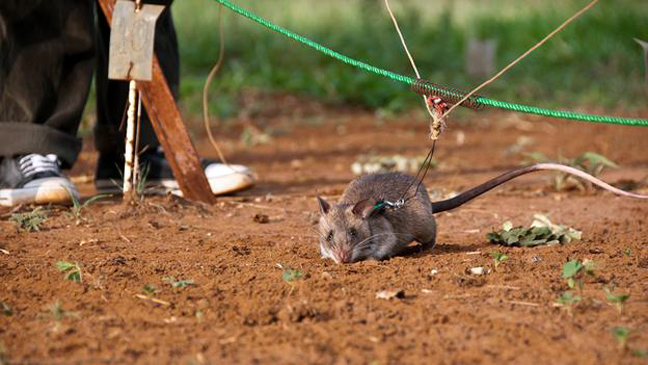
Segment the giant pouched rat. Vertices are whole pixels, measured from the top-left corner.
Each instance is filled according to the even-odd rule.
[[[333,206],[318,196],[321,216],[319,222],[320,250],[323,258],[330,258],[339,263],[355,262],[370,259],[382,260],[400,254],[408,253],[409,243],[416,241],[422,244],[420,250],[434,247],[436,234],[436,223],[433,214],[456,208],[499,185],[527,173],[543,170],[554,170],[577,176],[605,189],[620,195],[648,200],[648,196],[630,193],[616,188],[580,170],[564,165],[548,163],[542,163],[512,170],[449,199],[432,203],[423,184],[419,184],[414,177],[398,172],[365,175],[352,181],[344,192],[341,201]],[[385,202],[396,202],[404,196],[409,197],[402,206],[394,208],[385,208]]]

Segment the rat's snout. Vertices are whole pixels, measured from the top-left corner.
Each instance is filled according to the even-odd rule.
[[[340,249],[335,249],[333,253],[336,263],[350,263],[351,261],[351,252],[350,250]]]

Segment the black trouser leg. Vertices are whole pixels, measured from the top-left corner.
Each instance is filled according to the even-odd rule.
[[[98,68],[96,84],[97,104],[97,122],[95,128],[95,141],[96,147],[100,154],[100,164],[104,163],[111,164],[121,160],[123,155],[125,134],[125,125],[120,129],[128,97],[128,81],[107,80],[108,66],[109,28],[106,20],[99,8],[98,21]],[[168,83],[177,101],[179,89],[179,57],[177,39],[170,10],[171,1],[145,1],[145,3],[157,3],[166,5],[166,8],[157,21],[154,48]],[[159,143],[147,115],[143,111],[141,121],[140,141],[139,145],[141,149],[147,146],[149,151],[158,147]]]
[[[89,90],[94,64],[93,23],[92,2],[81,0],[0,0],[0,156],[11,156],[30,153],[57,154],[66,168],[70,167],[75,161],[81,149],[81,141],[76,135]]]

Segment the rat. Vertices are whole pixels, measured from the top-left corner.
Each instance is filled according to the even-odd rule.
[[[417,181],[415,177],[399,172],[381,173],[364,175],[352,181],[345,190],[340,201],[336,204],[331,204],[318,196],[320,214],[319,225],[319,240],[321,257],[333,259],[337,263],[349,263],[371,259],[380,260],[434,247],[437,227],[434,214],[457,208],[490,190],[514,178],[536,171],[549,170],[567,173],[581,178],[616,194],[633,198],[648,199],[648,196],[631,193],[614,187],[595,177],[575,168],[559,164],[549,163],[541,163],[525,167],[514,169],[466,191],[452,198],[435,202],[431,202],[425,186]],[[420,248],[408,246],[413,241],[420,242]]]

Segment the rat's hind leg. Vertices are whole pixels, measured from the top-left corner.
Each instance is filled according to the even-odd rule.
[[[435,246],[436,238],[436,224],[434,216],[430,215],[426,222],[422,226],[419,232],[416,236],[416,241],[421,243],[420,251],[424,251],[432,248]]]

